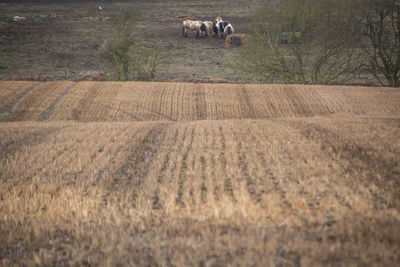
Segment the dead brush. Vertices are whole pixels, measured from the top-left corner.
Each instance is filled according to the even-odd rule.
[[[112,79],[120,81],[137,80],[149,81],[154,79],[157,71],[157,67],[159,63],[159,49],[157,44],[151,47],[146,47],[144,43],[132,34],[135,28],[135,14],[131,11],[126,11],[119,15],[114,15],[112,19],[115,33],[113,39],[107,42],[101,51],[100,55],[105,60],[109,67],[109,72],[112,78]]]

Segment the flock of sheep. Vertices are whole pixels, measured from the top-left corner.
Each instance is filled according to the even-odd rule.
[[[214,21],[204,21],[192,20],[186,19],[188,20],[183,21],[183,36],[188,38],[188,31],[195,31],[197,39],[199,37],[212,36],[214,31],[215,36],[222,37],[225,39],[228,35],[234,34],[234,29],[232,25],[228,21],[224,21],[221,17],[217,17]]]

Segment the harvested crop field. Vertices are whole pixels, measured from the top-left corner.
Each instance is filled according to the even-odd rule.
[[[367,265],[396,266],[400,260],[400,90],[392,88],[282,85],[266,85],[115,82],[22,82],[2,81],[0,86],[0,258],[3,265],[19,264],[34,265],[194,265],[209,266],[232,265],[275,265],[279,266],[318,265]]]

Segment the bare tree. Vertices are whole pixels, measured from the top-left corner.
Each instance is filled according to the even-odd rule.
[[[371,0],[365,2],[365,7],[363,17],[364,28],[363,33],[369,44],[365,50],[367,54],[371,72],[381,84],[396,87],[400,87],[400,5],[400,1],[390,0]]]
[[[267,4],[264,8],[257,11],[254,17],[252,27],[252,43],[242,52],[242,58],[246,70],[269,82],[279,81],[280,82],[326,84],[332,83],[338,79],[348,79],[357,67],[358,55],[354,45],[357,41],[356,39],[359,35],[354,34],[355,26],[353,15],[353,6],[352,1],[342,0],[338,1],[320,0],[283,0]]]

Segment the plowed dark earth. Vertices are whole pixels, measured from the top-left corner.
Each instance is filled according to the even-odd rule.
[[[0,82],[0,257],[1,264],[44,265],[257,265],[295,266],[300,265],[369,265],[398,266],[400,259],[400,90],[391,88],[280,85],[200,84],[171,83],[61,82],[35,83],[33,82]]]

